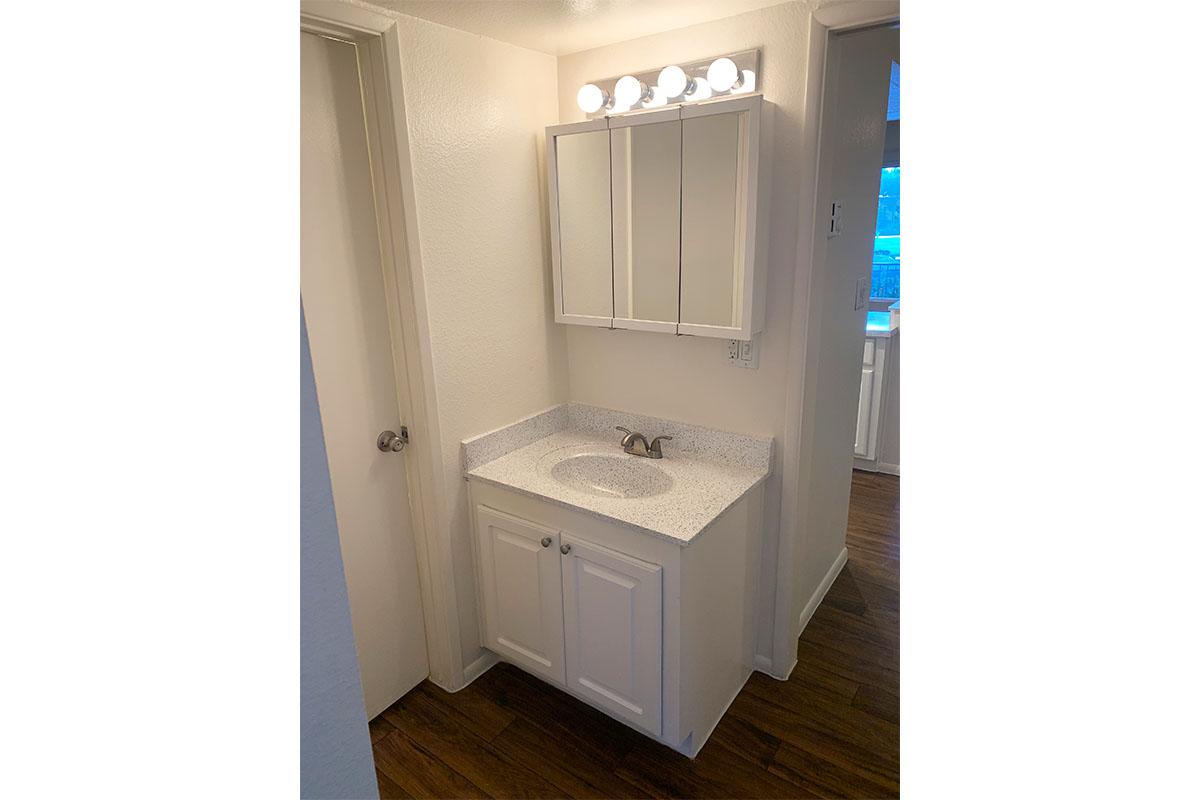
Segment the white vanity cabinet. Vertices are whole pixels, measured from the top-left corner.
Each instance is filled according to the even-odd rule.
[[[676,542],[490,483],[473,480],[469,482],[484,645],[503,659],[555,685],[628,725],[689,756],[696,755],[752,671],[762,486],[754,487],[691,542]]]
[[[858,458],[866,460],[875,460],[878,446],[886,359],[889,340],[886,336],[869,336],[865,339],[854,447],[854,455]]]
[[[770,109],[757,94],[618,115],[546,128],[556,322],[747,340],[765,326],[767,204],[769,191],[764,117]]]

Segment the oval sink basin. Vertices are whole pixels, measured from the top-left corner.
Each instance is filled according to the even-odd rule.
[[[627,455],[583,453],[564,458],[553,465],[550,470],[551,477],[568,487],[602,497],[635,498],[654,496],[670,490],[674,482],[667,473],[648,461],[641,458]]]

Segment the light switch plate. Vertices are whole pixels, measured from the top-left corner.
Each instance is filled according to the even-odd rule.
[[[827,231],[827,238],[834,238],[840,236],[842,232],[842,204],[835,201],[830,205],[830,214],[829,223]]]
[[[867,276],[857,280],[854,305],[854,310],[859,310],[866,306],[869,300],[870,280]]]

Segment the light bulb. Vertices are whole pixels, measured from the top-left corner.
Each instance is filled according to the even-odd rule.
[[[732,94],[740,94],[754,92],[756,84],[756,77],[754,71],[750,70],[742,70],[742,81],[740,86],[735,86],[731,91]]]
[[[725,56],[712,62],[707,71],[707,79],[713,91],[720,92],[726,92],[733,88],[740,86],[741,74],[735,62]]]
[[[664,93],[666,99],[678,98],[693,88],[693,82],[687,75],[682,68],[674,65],[665,68],[659,73],[658,86]]]
[[[614,93],[615,101],[619,106],[632,107],[648,96],[648,88],[639,79],[631,75],[626,75],[619,79],[615,86]]]
[[[646,108],[652,108],[665,106],[667,102],[667,98],[665,92],[658,86],[654,86],[650,88],[650,97],[642,104]]]
[[[577,103],[580,109],[587,113],[595,113],[608,104],[610,99],[607,93],[599,87],[594,84],[586,84],[580,88],[577,97]]]
[[[685,99],[689,101],[695,101],[709,99],[712,95],[712,89],[707,79],[698,77],[694,79],[695,87],[694,91],[686,95]]]

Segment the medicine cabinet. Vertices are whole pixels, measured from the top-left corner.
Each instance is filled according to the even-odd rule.
[[[754,95],[614,116],[546,128],[556,322],[572,324],[747,340],[763,329],[766,275],[765,219],[768,188],[765,147],[761,146],[764,106],[761,96]]]

